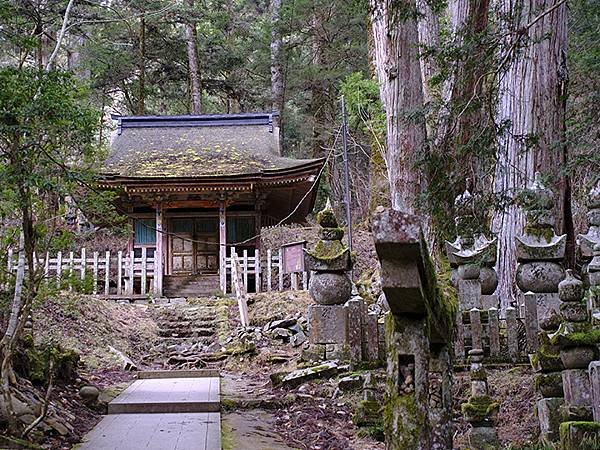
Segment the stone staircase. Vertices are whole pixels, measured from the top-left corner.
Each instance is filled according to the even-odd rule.
[[[196,369],[205,367],[206,363],[202,360],[202,355],[209,353],[218,348],[218,324],[217,309],[215,299],[208,298],[204,299],[194,299],[193,304],[183,303],[174,303],[158,306],[155,313],[155,320],[158,326],[158,332],[159,340],[152,353],[148,357],[148,361],[154,368],[171,369]]]
[[[204,275],[170,275],[164,277],[163,293],[167,298],[184,297],[195,297],[212,294],[220,288],[219,274]]]

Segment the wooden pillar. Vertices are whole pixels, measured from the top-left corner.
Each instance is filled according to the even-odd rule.
[[[225,200],[221,199],[219,206],[219,264],[220,284],[220,288],[223,293],[226,293],[227,289],[226,282],[227,282],[226,273],[226,250],[227,252],[226,243],[227,236],[226,227],[226,209]]]
[[[156,248],[154,256],[154,275],[153,273],[154,293],[154,297],[162,297],[163,293],[164,256],[163,221],[164,213],[162,204],[158,203],[156,207]]]

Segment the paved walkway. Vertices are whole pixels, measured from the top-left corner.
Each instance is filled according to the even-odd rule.
[[[84,439],[79,449],[86,450],[221,450],[220,399],[219,377],[209,376],[215,374],[199,371],[189,371],[183,372],[173,371],[170,378],[166,378],[166,373],[141,372],[139,378],[108,405],[108,414]]]

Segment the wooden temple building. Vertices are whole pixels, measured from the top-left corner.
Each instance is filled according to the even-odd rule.
[[[103,188],[117,189],[119,210],[130,218],[133,231],[128,250],[138,256],[143,252],[154,259],[152,291],[157,296],[179,296],[190,284],[200,295],[220,289],[225,292],[227,280],[226,261],[229,247],[234,246],[252,256],[260,246],[259,234],[262,227],[279,223],[302,222],[314,206],[319,174],[324,163],[323,159],[301,160],[282,157],[274,123],[275,113],[183,116],[117,116],[118,125],[104,169]]]

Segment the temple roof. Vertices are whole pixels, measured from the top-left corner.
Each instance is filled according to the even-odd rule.
[[[108,178],[118,179],[143,180],[201,179],[206,180],[231,177],[238,179],[249,177],[260,178],[307,172],[316,173],[323,163],[323,159],[299,160],[280,156],[277,135],[273,127],[273,114],[267,113],[247,114],[185,116],[163,116],[115,117],[119,123],[118,133],[113,139],[111,153],[106,161],[103,171]]]

